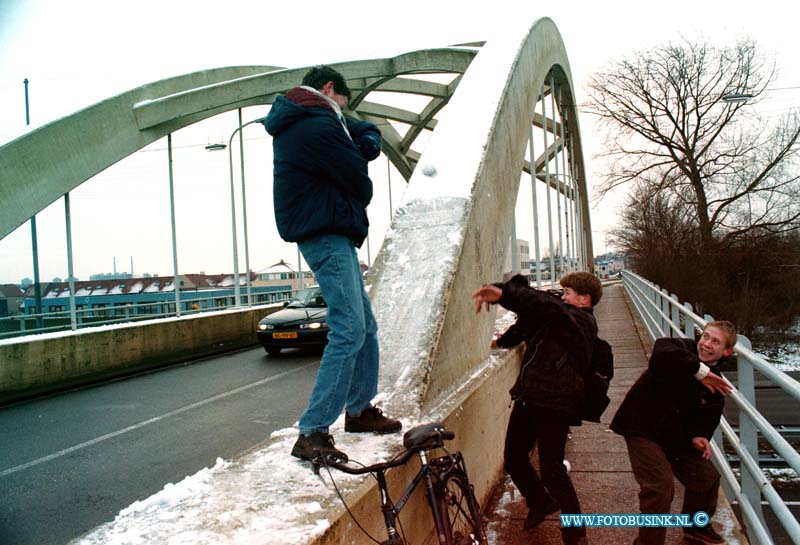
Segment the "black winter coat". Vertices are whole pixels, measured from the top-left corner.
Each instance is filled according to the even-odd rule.
[[[503,290],[499,304],[517,314],[517,321],[496,341],[499,347],[510,347],[524,341],[526,349],[518,378],[511,391],[512,398],[533,405],[564,411],[572,416],[574,425],[580,424],[584,395],[584,377],[589,367],[594,341],[597,335],[597,325],[591,308],[579,308],[565,303],[553,294],[530,287],[526,279],[518,275],[504,284],[497,284]]]
[[[369,122],[346,119],[349,137],[335,112],[329,106],[319,105],[303,106],[281,95],[275,101],[264,123],[266,130],[273,138],[274,169],[273,196],[276,222],[280,237],[289,242],[302,241],[321,234],[339,234],[347,237],[360,247],[367,235],[369,224],[366,209],[373,196],[373,186],[368,174],[367,162],[380,154],[380,131]]]
[[[713,393],[694,377],[700,368],[696,342],[689,339],[662,338],[655,341],[648,368],[631,388],[613,419],[610,428],[622,436],[640,436],[655,441],[668,452],[681,452],[694,451],[691,441],[695,436],[710,439],[719,423],[724,404],[724,396],[719,393]]]

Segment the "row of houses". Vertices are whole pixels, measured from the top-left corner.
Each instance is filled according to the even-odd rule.
[[[112,316],[167,314],[175,313],[175,277],[152,276],[148,277],[124,277],[74,282],[72,289],[69,282],[54,282],[40,283],[42,314],[64,314],[71,311],[71,299],[75,301],[75,309],[81,318],[100,318]],[[308,285],[314,282],[313,274],[306,271],[299,273],[283,260],[262,271],[239,275],[240,297],[243,304],[248,303],[247,285],[249,275],[250,295],[253,304],[273,303],[285,300],[302,285]],[[200,273],[178,275],[181,310],[187,312],[222,308],[234,305],[235,289],[235,278],[233,274],[207,274]],[[23,291],[17,285],[0,285],[0,317],[20,315],[30,315],[36,313],[36,300],[33,285]],[[74,288],[74,298],[70,297]]]
[[[166,315],[175,313],[175,277],[131,277],[124,275],[117,278],[102,278],[74,283],[75,310],[81,318],[138,315]],[[180,303],[182,312],[201,311],[232,306],[235,298],[234,274],[213,274],[198,273],[179,275]],[[253,304],[266,304],[286,300],[296,289],[315,283],[311,271],[300,272],[282,260],[266,269],[249,273],[250,295]],[[0,285],[0,317],[36,314],[36,302],[33,285],[24,291],[14,284]],[[68,282],[40,283],[42,314],[65,314],[71,311],[70,286]],[[542,279],[548,279],[552,269],[549,256],[538,261],[530,261],[528,241],[517,239],[517,267],[512,267],[512,251],[507,252],[505,271],[516,270],[526,276],[535,277],[537,265]],[[596,259],[595,273],[602,277],[614,274],[626,266],[623,256],[609,254]],[[247,304],[247,273],[239,276],[241,303]],[[558,278],[561,274],[562,260],[558,255],[552,264]],[[564,270],[574,270],[576,263],[565,262],[570,259],[565,257]]]
[[[0,317],[19,314],[20,313],[20,309],[24,307],[24,300],[25,294],[19,286],[12,284],[4,284],[0,286]]]

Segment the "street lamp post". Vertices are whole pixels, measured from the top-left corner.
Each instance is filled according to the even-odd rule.
[[[227,147],[229,151],[229,173],[231,208],[232,236],[232,241],[234,272],[234,296],[235,306],[241,306],[240,274],[239,273],[237,232],[235,202],[235,191],[233,167],[233,157],[232,142],[237,133],[241,133],[242,129],[247,126],[256,123],[262,122],[261,118],[241,125],[241,112],[240,115],[240,126],[236,128],[230,136],[228,144],[210,144],[206,146],[206,150],[211,151],[223,150]],[[241,153],[242,165],[242,182],[243,204],[244,227],[245,247],[245,256],[247,269],[247,288],[248,304],[251,304],[249,261],[249,255],[248,232],[246,216],[246,206],[243,155],[243,150]],[[240,147],[243,146],[243,142],[240,138]]]
[[[243,140],[241,137],[241,132],[243,128],[249,125],[262,122],[262,119],[257,119],[241,125],[241,110],[240,112],[240,125],[231,135],[228,145],[229,152],[231,201],[232,219],[233,241],[234,272],[235,294],[235,303],[237,307],[241,304],[240,297],[240,279],[238,269],[237,238],[235,212],[235,195],[234,184],[232,142],[234,137],[238,132],[240,135],[240,141],[242,168],[242,196],[244,229],[246,272],[247,275],[246,288],[248,300],[248,305],[251,304],[251,293],[249,263],[249,255],[248,232],[246,209],[245,185],[244,172]]]
[[[36,326],[39,330],[43,329],[42,303],[40,279],[39,274],[38,245],[36,218],[35,214],[30,218],[33,261],[34,285],[35,308],[36,320]],[[29,105],[29,98],[28,87],[29,81],[26,77],[24,80],[26,127],[30,125]]]
[[[181,316],[180,283],[180,278],[178,266],[177,247],[176,222],[174,188],[173,161],[172,146],[172,134],[167,134],[168,164],[171,225],[173,260],[173,285],[175,301],[175,310],[177,318]]]
[[[248,228],[247,215],[245,176],[244,157],[244,146],[242,129],[242,111],[240,107],[238,110],[239,130],[240,156],[242,194],[242,201],[244,232],[245,254],[247,306],[252,306],[251,284],[249,254]]]
[[[232,233],[233,264],[234,266],[234,303],[236,307],[240,306],[240,281],[238,263],[238,252],[235,201],[234,177],[233,172],[232,141],[233,137],[236,133],[235,130],[230,139],[228,144],[229,152],[230,187],[231,209]]]

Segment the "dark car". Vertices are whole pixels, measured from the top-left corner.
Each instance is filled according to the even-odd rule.
[[[326,322],[327,308],[319,287],[315,286],[300,290],[283,309],[265,317],[258,323],[257,336],[259,341],[269,355],[277,355],[285,348],[296,348],[323,347],[327,342],[328,327]]]

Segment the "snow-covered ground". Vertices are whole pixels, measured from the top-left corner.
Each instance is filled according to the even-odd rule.
[[[790,468],[762,468],[762,471],[767,479],[777,488],[786,488],[790,487],[796,489],[800,484],[800,479],[798,476],[797,472]]]
[[[770,467],[768,468],[761,468],[761,471],[767,480],[777,490],[782,490],[791,489],[796,490],[800,485],[800,477],[791,467],[781,468]],[[735,466],[732,471],[737,480],[741,483],[741,469]]]
[[[800,371],[800,341],[790,341],[785,341],[754,342],[753,349],[764,356],[769,362],[782,371]]]
[[[323,468],[318,476],[313,474],[310,464],[291,457],[289,453],[298,434],[296,426],[272,433],[272,442],[267,448],[256,451],[242,459],[233,461],[218,459],[214,466],[200,471],[175,484],[167,484],[161,491],[122,510],[114,520],[71,542],[72,545],[148,545],[154,543],[169,545],[238,545],[263,544],[267,535],[269,543],[277,545],[294,545],[307,542],[315,536],[321,535],[330,525],[329,517],[337,514],[343,509],[331,482],[331,478]],[[370,464],[391,457],[400,447],[401,435],[344,434],[342,416],[331,429],[337,439],[337,446],[361,463]],[[334,471],[336,484],[346,497],[354,498],[352,494],[369,477],[356,477]],[[405,430],[417,424],[403,420]]]

